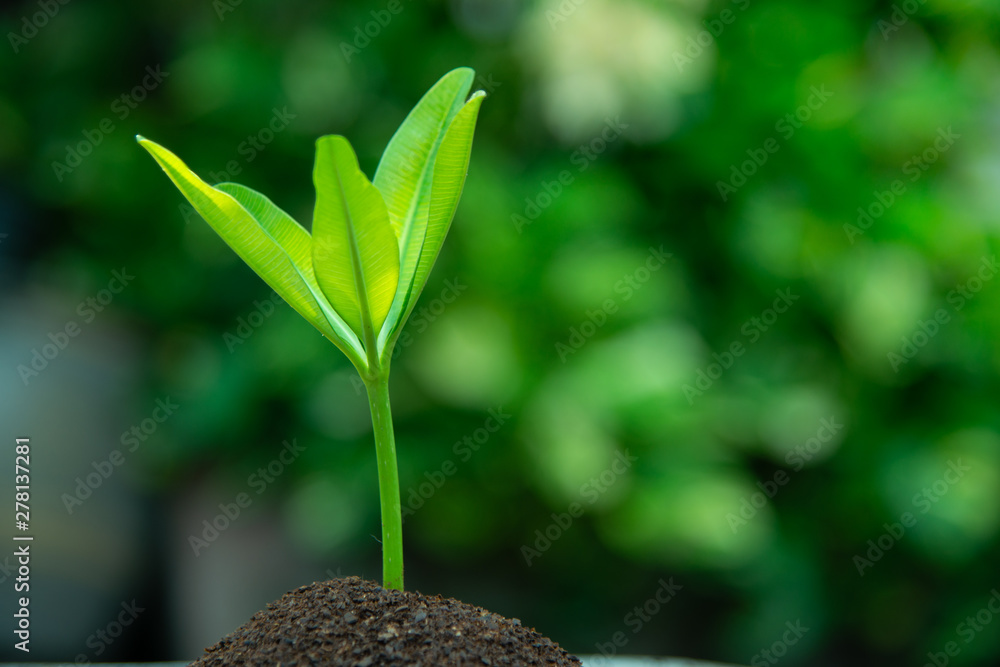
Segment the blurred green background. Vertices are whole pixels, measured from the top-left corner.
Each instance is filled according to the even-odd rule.
[[[0,347],[6,467],[15,435],[32,437],[34,660],[190,659],[284,591],[332,575],[380,576],[377,478],[367,403],[346,359],[269,290],[197,217],[133,137],[138,132],[170,148],[208,181],[236,180],[265,193],[305,225],[311,220],[313,141],[327,132],[349,136],[370,176],[394,129],[433,82],[455,66],[472,66],[486,91],[464,197],[448,240],[402,342],[391,385],[404,502],[408,588],[462,599],[534,625],[573,652],[679,655],[749,664],[920,664],[995,665],[1000,654],[1000,411],[1000,285],[994,281],[1000,217],[1000,9],[992,0],[820,1],[586,0],[329,3],[232,0],[133,3],[39,0],[5,6],[0,64]],[[14,607],[10,559],[1,564],[4,628]],[[253,501],[233,520],[218,517],[243,492]],[[302,450],[292,462],[275,464],[286,440]],[[13,479],[4,468],[0,490],[9,499]],[[0,658],[24,658],[5,640]]]

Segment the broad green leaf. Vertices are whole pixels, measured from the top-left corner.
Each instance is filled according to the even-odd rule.
[[[429,216],[433,167],[439,147],[451,123],[465,102],[474,79],[474,71],[468,68],[459,68],[442,77],[424,96],[407,117],[388,144],[373,181],[385,200],[393,230],[399,240],[401,267],[399,285],[388,318],[388,330],[397,330],[414,285],[414,278],[419,262]]]
[[[485,93],[481,91],[473,95],[454,118],[437,151],[432,173],[430,199],[427,222],[418,260],[410,286],[404,299],[400,300],[399,292],[390,315],[391,319],[399,305],[402,316],[392,321],[393,325],[391,331],[388,326],[379,341],[381,354],[395,341],[395,337],[411,313],[425,285],[449,229],[465,184],[477,118]]]
[[[363,342],[374,357],[376,337],[387,315],[397,288],[400,267],[398,246],[382,196],[360,170],[355,153],[347,140],[340,136],[325,136],[318,140],[315,166],[313,174],[317,195],[313,226],[313,266],[318,283],[330,303]]]
[[[425,284],[452,222],[465,184],[478,114],[486,93],[476,93],[456,116],[447,133],[437,153],[433,174],[429,215],[425,238],[413,284],[413,291],[404,318],[408,317]]]
[[[240,184],[227,182],[216,184],[214,188],[233,197],[261,226],[281,247],[285,252],[300,269],[308,267],[311,273],[311,235],[300,224],[263,194]]]
[[[365,366],[364,357],[357,343],[343,337],[334,329],[309,285],[285,249],[245,207],[230,194],[207,184],[196,175],[173,153],[156,143],[138,135],[137,140],[153,157],[189,202],[230,247],[276,292],[308,321],[334,342],[356,364],[360,362]],[[268,223],[274,229],[287,226],[272,218]],[[288,238],[294,237],[296,232],[286,230]]]
[[[312,237],[301,225],[264,195],[248,187],[235,183],[219,183],[214,188],[230,195],[240,203],[243,207],[279,245],[289,257],[296,269],[307,285],[330,324],[343,340],[347,341],[364,358],[363,346],[350,328],[326,301],[315,277],[312,260]]]

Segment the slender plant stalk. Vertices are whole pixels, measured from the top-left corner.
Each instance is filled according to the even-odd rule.
[[[388,388],[388,373],[382,372],[366,382],[367,391],[372,417],[377,457],[381,511],[383,562],[383,586],[390,589],[403,590],[403,567],[402,522],[398,472]]]
[[[389,367],[397,338],[425,284],[455,212],[464,184],[476,121],[484,91],[468,95],[475,78],[474,70],[459,67],[442,77],[421,100],[389,142],[373,181],[360,170],[354,149],[344,136],[328,135],[317,140],[313,180],[318,194],[312,234],[261,194],[236,183],[208,186],[168,149],[137,135],[137,139],[213,229],[282,297],[348,356],[367,386],[377,454],[382,525],[383,587],[403,590],[402,518],[397,464],[388,388]]]

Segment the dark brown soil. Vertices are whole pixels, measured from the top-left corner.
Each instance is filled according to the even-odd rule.
[[[509,619],[457,600],[385,589],[377,584],[354,577],[314,583],[292,591],[253,616],[250,621],[212,647],[192,665],[209,667],[283,665],[364,667],[390,665],[425,666],[541,665],[580,666],[579,660],[536,631],[522,626],[518,619]]]

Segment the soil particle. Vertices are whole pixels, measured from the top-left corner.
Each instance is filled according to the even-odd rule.
[[[373,582],[351,577],[311,584],[290,592],[253,616],[250,621],[212,647],[192,665],[207,667],[282,665],[348,667],[393,666],[500,666],[509,665],[580,666],[579,660],[533,629],[524,627],[518,619],[509,619],[457,600],[385,589]]]

